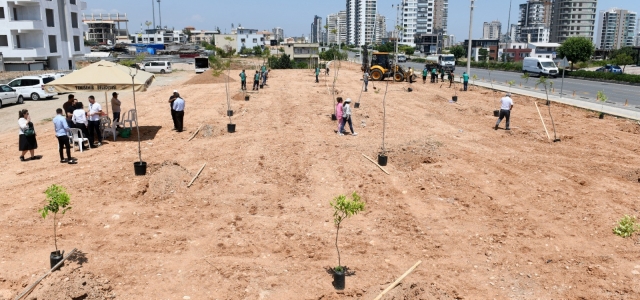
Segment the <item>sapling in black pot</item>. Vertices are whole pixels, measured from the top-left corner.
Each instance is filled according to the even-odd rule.
[[[333,268],[334,278],[334,285],[336,289],[341,290],[345,289],[345,275],[347,268],[341,264],[341,259],[338,244],[338,237],[341,224],[344,220],[365,210],[365,203],[361,201],[361,197],[355,192],[353,192],[351,201],[344,195],[340,195],[334,198],[330,203],[331,206],[334,210],[334,223],[336,227],[336,237],[335,244],[338,256],[338,265]]]
[[[227,124],[227,130],[230,134],[231,133],[235,132],[235,126],[232,122],[233,111],[231,107],[231,100],[229,94],[229,89],[230,67],[230,61],[226,61],[225,65],[227,69],[227,77],[225,81],[225,87],[227,102],[227,115],[229,118],[229,124]]]
[[[378,164],[381,166],[386,166],[388,161],[388,158],[386,154],[385,142],[386,126],[386,97],[388,89],[388,81],[386,84],[384,97],[383,98],[383,124],[382,143],[381,150],[378,154]]]
[[[51,213],[53,213],[54,235],[54,239],[55,251],[50,253],[50,266],[52,268],[62,260],[64,252],[59,251],[57,247],[57,234],[56,230],[57,226],[57,213],[64,214],[71,209],[70,204],[70,197],[65,188],[61,186],[53,184],[44,191],[48,202],[39,212],[44,220]]]

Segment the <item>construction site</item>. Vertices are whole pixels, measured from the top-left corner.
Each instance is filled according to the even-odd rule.
[[[512,131],[494,130],[496,109],[505,93],[473,85],[465,93],[460,85],[382,81],[370,81],[368,92],[363,92],[361,64],[333,61],[329,76],[323,73],[316,84],[314,70],[270,70],[267,85],[257,91],[241,92],[239,72],[245,67],[250,77],[260,62],[237,58],[230,70],[215,78],[210,71],[197,75],[188,70],[158,76],[147,92],[136,94],[142,157],[149,163],[145,176],[135,176],[131,166],[139,158],[137,137],[109,139],[100,148],[72,154],[80,160],[76,166],[57,163],[58,148],[50,118],[63,100],[42,101],[49,112],[32,111],[42,160],[20,163],[15,142],[5,143],[0,152],[5,159],[0,164],[3,231],[0,237],[0,299],[86,299],[630,299],[640,299],[640,241],[637,234],[624,239],[612,231],[624,215],[640,215],[640,123],[608,115],[600,120],[597,112],[552,102],[548,108],[543,99],[513,94]],[[45,203],[45,191],[52,183],[65,186],[73,208],[53,223],[37,212]],[[355,190],[365,204],[364,211],[342,222],[338,240],[331,201],[339,195],[351,195]],[[352,99],[353,123],[358,135],[336,135],[337,123],[332,119],[337,97]],[[177,89],[186,102],[184,133],[173,132],[167,98]],[[50,270],[49,255],[54,246],[53,227],[57,229],[57,248],[73,253],[59,270],[34,283]],[[335,289],[331,270],[339,264],[347,268],[345,289]],[[17,128],[14,124],[0,131],[3,140],[15,141]],[[382,152],[389,158],[386,166],[379,166],[374,158]],[[132,107],[132,95],[120,94],[123,107]],[[2,109],[14,119],[16,106]],[[85,99],[89,93],[77,93],[76,98]]]

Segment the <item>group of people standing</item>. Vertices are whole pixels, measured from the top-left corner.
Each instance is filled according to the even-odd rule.
[[[453,83],[454,83],[455,75],[453,71],[441,69],[437,69],[436,67],[431,67],[431,69],[426,65],[422,72],[423,85],[425,84],[428,76],[430,75],[430,83],[438,83],[438,73],[440,76],[440,82],[444,82],[445,75],[449,76],[448,77],[449,83],[449,87],[452,87]],[[464,88],[464,91],[467,91],[468,86],[469,76],[466,72],[463,72],[462,76]]]
[[[338,122],[338,126],[337,133],[339,136],[343,136],[345,132],[344,131],[344,126],[348,123],[352,136],[357,136],[357,134],[354,130],[352,122],[352,111],[350,106],[351,102],[351,98],[347,98],[344,102],[342,97],[337,97],[336,112],[336,117]]]
[[[252,90],[258,90],[262,86],[266,86],[267,84],[267,80],[269,72],[269,70],[263,65],[260,70],[256,70],[256,73],[254,74],[254,78]],[[246,83],[247,76],[244,69],[243,69],[239,76],[241,80],[241,90],[245,91],[247,90]],[[262,84],[259,83],[262,78]]]

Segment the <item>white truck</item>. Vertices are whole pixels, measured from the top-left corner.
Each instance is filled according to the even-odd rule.
[[[525,74],[528,73],[536,74],[539,76],[543,76],[556,78],[558,75],[558,69],[556,65],[552,59],[548,58],[526,57],[523,61],[523,71]]]
[[[209,60],[208,57],[196,57],[195,60],[194,64],[195,66],[195,70],[196,74],[204,73],[204,72],[210,68],[209,64]]]
[[[455,56],[451,54],[442,54],[438,55],[433,55],[427,56],[426,61],[426,65],[429,69],[435,67],[440,70],[451,71],[455,71]]]

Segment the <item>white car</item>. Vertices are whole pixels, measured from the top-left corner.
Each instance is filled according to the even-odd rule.
[[[55,80],[54,77],[39,75],[41,76],[26,76],[15,79],[8,83],[7,85],[14,89],[25,99],[38,100],[44,98],[50,99],[57,95],[56,91],[50,90],[45,90],[44,85],[49,83]]]
[[[0,108],[4,105],[14,103],[22,104],[24,102],[23,97],[23,96],[19,94],[16,90],[7,85],[0,85]]]
[[[172,72],[172,69],[171,62],[167,61],[153,61],[151,62],[145,62],[140,68],[141,70],[152,73],[159,73],[163,74]]]

